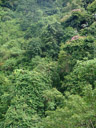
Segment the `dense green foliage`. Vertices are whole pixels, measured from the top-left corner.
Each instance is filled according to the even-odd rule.
[[[96,128],[96,61],[96,0],[0,0],[0,128]]]

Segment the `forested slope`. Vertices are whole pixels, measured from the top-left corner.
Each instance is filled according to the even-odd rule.
[[[0,0],[0,128],[96,128],[96,0]]]

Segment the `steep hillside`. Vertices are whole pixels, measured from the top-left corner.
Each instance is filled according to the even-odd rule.
[[[96,101],[95,103],[96,95],[96,0],[30,0],[0,0],[0,128],[67,128],[96,128]]]

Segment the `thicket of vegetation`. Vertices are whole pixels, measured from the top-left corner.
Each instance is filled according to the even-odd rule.
[[[0,128],[96,128],[96,0],[0,0]]]

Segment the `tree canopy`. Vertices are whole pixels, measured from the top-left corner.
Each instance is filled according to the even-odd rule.
[[[96,0],[0,0],[0,128],[96,128],[96,61]]]

